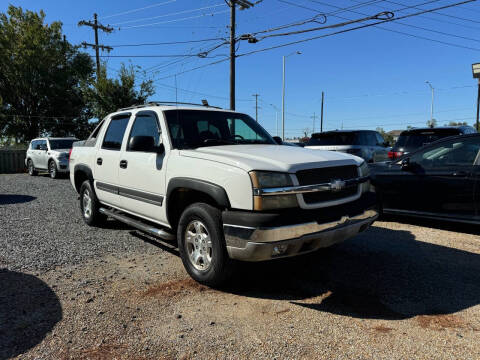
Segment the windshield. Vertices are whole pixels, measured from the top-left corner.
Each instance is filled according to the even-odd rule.
[[[427,144],[448,136],[458,135],[458,131],[451,130],[449,131],[445,131],[439,132],[433,131],[429,131],[414,133],[409,133],[400,135],[395,147],[400,148],[413,148],[413,149],[421,147]]]
[[[216,111],[194,110],[166,110],[165,114],[168,127],[174,148],[183,149],[195,148],[205,146],[247,144],[276,144],[272,137],[256,122],[250,117],[244,114]]]
[[[73,144],[73,142],[78,141],[75,139],[63,139],[61,140],[49,140],[51,150],[62,149],[71,149]]]
[[[358,138],[354,132],[336,132],[332,133],[328,133],[314,134],[312,138],[308,141],[307,146],[322,145],[358,145]]]

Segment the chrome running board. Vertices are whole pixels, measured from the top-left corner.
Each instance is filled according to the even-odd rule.
[[[153,227],[140,221],[134,219],[126,215],[120,214],[112,210],[109,210],[105,208],[100,208],[99,212],[105,215],[113,218],[117,220],[135,228],[149,234],[160,238],[164,240],[170,241],[175,239],[175,235],[172,234],[164,230]]]

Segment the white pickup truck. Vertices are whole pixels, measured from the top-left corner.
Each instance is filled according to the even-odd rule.
[[[87,140],[75,143],[70,156],[70,177],[72,185],[79,194],[81,212],[85,222],[90,226],[111,217],[165,240],[177,240],[182,260],[187,271],[196,281],[213,286],[221,284],[230,274],[235,260],[259,261],[302,254],[343,241],[368,228],[377,217],[375,195],[370,189],[368,167],[362,159],[348,154],[304,149],[299,147],[283,146],[248,115],[206,106],[170,105],[163,103],[150,103],[120,110],[106,117],[97,127]]]

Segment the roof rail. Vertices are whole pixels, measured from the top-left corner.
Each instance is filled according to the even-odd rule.
[[[222,109],[221,107],[214,106],[206,104],[201,104],[185,102],[181,102],[161,101],[150,101],[144,104],[131,105],[133,106],[118,109],[117,111],[122,111],[140,108],[151,106],[163,106],[161,105],[168,106],[187,105],[203,107],[207,107],[211,108]]]

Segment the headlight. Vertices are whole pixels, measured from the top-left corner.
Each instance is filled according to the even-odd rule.
[[[365,161],[363,161],[359,168],[360,176],[364,177],[365,176],[370,176],[370,170],[367,163]],[[367,180],[369,181],[363,183],[361,186],[361,192],[363,193],[368,191],[372,191],[370,189],[370,180]]]
[[[360,176],[369,176],[370,174],[370,170],[366,162],[364,160],[360,166],[359,168],[360,172]]]
[[[254,189],[276,188],[293,186],[292,180],[289,174],[285,173],[281,173],[260,171],[253,171],[249,173],[252,183]],[[261,210],[265,210],[285,208],[296,207],[298,206],[296,195],[272,195],[268,196],[262,195],[254,195],[254,210],[260,211]]]

